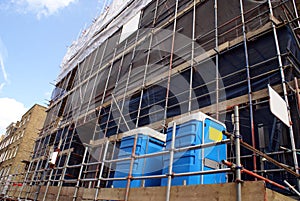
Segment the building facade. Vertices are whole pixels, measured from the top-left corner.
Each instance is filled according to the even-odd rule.
[[[29,162],[31,158],[34,144],[37,137],[39,133],[43,126],[46,115],[46,107],[36,104],[31,108],[22,116],[21,120],[16,123],[13,123],[8,126],[4,139],[0,143],[0,169],[1,185],[0,189],[6,187],[5,184],[9,179],[12,185],[19,185],[23,183],[24,177],[23,173],[27,170]]]
[[[226,124],[227,131],[234,132],[232,116],[234,105],[240,105],[240,130],[243,140],[258,150],[269,155],[299,174],[297,150],[300,146],[300,130],[298,81],[300,76],[299,24],[295,0],[278,1],[228,0],[115,0],[105,12],[83,34],[81,38],[72,45],[65,56],[42,131],[35,145],[34,154],[29,166],[19,197],[36,199],[40,195],[44,201],[48,195],[57,200],[61,200],[66,194],[60,193],[66,187],[72,187],[70,191],[66,190],[75,201],[81,188],[93,190],[95,199],[99,196],[99,188],[110,188],[115,169],[113,162],[120,146],[120,136],[127,131],[146,126],[166,135],[168,123],[179,118],[201,111]],[[294,185],[300,184],[298,178],[246,149],[242,149],[242,164],[248,169],[282,184],[285,179]],[[290,125],[285,125],[270,112],[268,89],[269,85],[279,93],[286,102]],[[228,159],[234,160],[233,146],[228,146]],[[130,172],[124,200],[128,200],[128,193],[132,176]],[[248,175],[244,175],[242,180],[254,180]],[[233,175],[228,174],[228,181],[232,180]],[[131,162],[136,159],[132,155]],[[57,189],[53,195],[54,186]]]

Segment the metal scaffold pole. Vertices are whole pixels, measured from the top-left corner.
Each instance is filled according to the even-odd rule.
[[[189,92],[189,99],[188,110],[189,114],[191,114],[192,108],[192,101],[193,83],[193,73],[194,67],[195,61],[194,63],[195,51],[195,45],[196,41],[195,37],[196,23],[196,1],[194,0],[193,3],[193,17],[192,38],[192,42],[191,59],[190,75]]]
[[[168,79],[167,83],[166,96],[164,112],[164,121],[163,125],[167,124],[166,123],[168,107],[168,101],[170,93],[169,90],[170,90],[171,80],[172,71],[173,65],[173,61],[175,46],[176,32],[177,26],[178,8],[178,1],[180,0],[176,0],[175,11],[174,23],[173,27],[172,42],[171,48],[170,61],[168,73]]]
[[[50,173],[48,179],[46,187],[43,198],[43,201],[47,200],[47,195],[49,187],[51,183],[52,178],[54,170],[55,170],[55,165],[54,167],[50,167],[51,166],[49,165],[49,161],[48,159],[47,165],[45,169],[45,172],[49,170],[49,168],[50,168]],[[56,134],[54,141],[57,139],[57,135]]]
[[[130,164],[129,173],[128,173],[126,189],[125,194],[125,199],[123,200],[128,201],[129,197],[129,193],[131,184],[133,168],[134,167],[135,155],[137,143],[138,138],[138,134],[139,133],[135,134],[134,141],[132,149]]]
[[[167,188],[166,197],[166,201],[170,201],[171,200],[170,197],[172,181],[173,166],[174,154],[175,144],[176,128],[176,123],[174,120],[173,124],[172,137],[171,146],[169,152],[170,150],[170,157],[169,164],[168,179]]]
[[[240,152],[240,136],[239,119],[239,108],[240,107],[236,106],[234,108],[234,128],[235,146],[236,164],[236,191],[237,195],[236,200],[238,201],[242,201],[242,197],[241,199],[242,194],[241,185],[242,185],[241,180],[241,169]]]
[[[58,183],[59,187],[58,192],[56,199],[56,201],[59,201],[60,195],[64,181],[66,172],[67,170],[67,168],[71,154],[71,153],[72,152],[68,151],[66,160],[65,161],[62,174],[60,178],[59,185]]]
[[[297,156],[295,142],[294,136],[290,110],[288,96],[286,85],[285,75],[284,72],[280,49],[277,32],[275,23],[273,22],[272,21],[272,26],[274,38],[279,66],[280,74],[281,74],[283,93],[284,93],[284,97],[287,107],[288,113],[288,117],[291,125],[289,127],[289,131],[290,135],[291,145],[293,157],[295,171],[298,175],[299,173],[298,159]],[[268,0],[269,8],[270,15],[273,16],[273,11],[272,4],[271,0]],[[297,180],[298,190],[300,190],[300,181],[298,177]]]
[[[109,144],[109,140],[107,140],[105,144],[104,153],[102,158],[100,170],[98,179],[96,189],[94,200],[97,201],[98,199],[97,200],[98,196],[100,187],[102,178],[103,178],[102,176],[104,169],[106,158],[108,151]],[[103,150],[103,145],[102,148]]]
[[[294,10],[296,19],[297,19],[297,23],[299,29],[300,28],[299,15],[298,16],[297,6],[295,0],[292,0]]]
[[[47,183],[45,191],[43,198],[43,201],[45,201],[47,196],[48,190],[51,182],[51,178],[53,173],[53,168],[52,170],[51,168],[50,173]]]
[[[298,110],[300,111],[300,91],[298,81],[299,80],[295,77],[294,79],[296,91],[296,95],[297,101]]]
[[[81,165],[80,164],[80,169],[79,174],[77,179],[77,183],[76,184],[74,193],[73,197],[73,201],[76,201],[77,196],[79,188],[80,188],[80,183],[81,177],[83,170],[83,169],[85,165],[85,160],[88,150],[88,146],[86,146],[85,149]]]
[[[218,28],[218,0],[215,0],[214,6],[215,14],[215,42],[216,60],[216,68],[215,66],[216,72],[216,91],[216,119],[219,120],[219,51]]]
[[[142,86],[141,87],[141,91],[139,105],[138,110],[136,123],[135,127],[138,128],[139,124],[140,117],[142,106],[143,98],[144,94],[145,84],[147,76],[147,71],[149,64],[151,48],[152,48],[153,32],[152,30],[152,34],[150,36],[150,40],[148,48],[146,63],[144,71]]]
[[[118,120],[118,126],[117,130],[119,130],[123,119],[125,124],[128,130],[130,130],[130,128],[127,123],[125,118],[124,117],[123,112],[125,105],[126,97],[128,89],[130,78],[133,66],[133,59],[134,59],[136,55],[136,51],[137,45],[135,45],[133,49],[133,51],[131,57],[131,61],[129,67],[128,73],[125,86],[124,93],[122,94],[124,94],[121,101],[122,103],[121,107],[120,109],[117,100],[115,100],[115,103],[118,108],[119,113],[120,111],[120,116]],[[137,43],[139,36],[139,29],[136,34],[135,40],[135,44]],[[112,93],[112,98],[114,98],[113,94]]]
[[[247,39],[246,26],[245,22],[244,11],[243,0],[240,0],[241,17],[242,23],[243,37],[244,49],[246,66],[247,74],[248,93],[249,105],[250,124],[251,134],[252,141],[252,145],[255,149],[256,148],[255,137],[254,124],[253,109],[252,94],[251,81],[250,68],[249,61],[248,48]],[[254,153],[253,156],[253,168],[255,172],[257,169],[256,155]]]

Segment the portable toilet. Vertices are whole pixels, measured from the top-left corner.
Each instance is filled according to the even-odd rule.
[[[138,135],[135,154],[139,156],[156,152],[162,151],[165,145],[166,139],[166,135],[158,132],[150,128],[146,127],[142,127],[137,129],[129,131],[125,133],[121,134],[121,141],[118,155],[118,159],[130,157],[132,153],[135,135]],[[146,158],[135,159],[132,172],[132,177],[138,176],[157,175],[161,175],[163,167],[162,155],[158,156]],[[122,178],[127,177],[129,172],[130,166],[130,159],[125,161],[121,161],[116,163],[116,167],[115,171],[114,178]],[[140,187],[144,185],[146,187],[153,186],[160,186],[161,182],[161,179],[145,179],[143,184],[143,180],[131,180],[131,187]],[[127,184],[127,180],[116,180],[111,183],[116,188],[125,188]]]
[[[190,146],[220,141],[224,139],[222,132],[226,129],[224,124],[216,120],[201,112],[200,112],[175,120],[176,124],[175,144],[175,148],[187,147]],[[226,144],[221,144],[211,147],[202,149],[198,149],[182,152],[177,152],[174,154],[173,171],[174,173],[178,173],[202,171],[220,169],[222,160],[226,159],[227,153]],[[219,173],[217,174],[213,174],[189,176],[172,177],[172,186],[187,184],[186,185],[226,183],[226,173]],[[173,128],[173,121],[168,124],[167,135],[166,150],[170,149],[171,145]],[[164,155],[163,157],[164,165],[163,174],[167,174],[169,170],[170,155]],[[168,179],[163,177],[161,185],[166,187]]]

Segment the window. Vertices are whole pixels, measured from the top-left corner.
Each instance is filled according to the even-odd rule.
[[[11,159],[12,157],[13,149],[10,149],[9,156],[8,154],[8,159]]]
[[[7,150],[5,153],[4,161],[5,160],[7,160],[9,155],[10,150]]]
[[[17,157],[16,156],[19,146],[16,146],[15,148],[13,157]]]
[[[8,157],[8,159],[11,159],[12,157],[13,152],[13,148],[11,149],[10,149]]]
[[[7,167],[6,177],[7,176],[9,176],[9,171],[10,173],[11,166]]]
[[[27,123],[30,119],[30,115],[31,117],[30,113],[27,118]]]
[[[0,157],[0,162],[4,161],[3,160],[4,153],[2,153]],[[0,176],[1,176],[1,175],[0,174]]]

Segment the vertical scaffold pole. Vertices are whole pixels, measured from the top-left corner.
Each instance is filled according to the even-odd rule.
[[[167,115],[168,105],[169,93],[170,87],[171,77],[173,66],[173,61],[175,46],[176,31],[177,25],[178,6],[178,1],[180,0],[176,0],[175,12],[174,23],[173,29],[172,44],[171,48],[170,61],[168,73],[168,79],[166,92],[166,96],[164,112],[164,121],[163,125],[167,124],[166,123]]]
[[[191,114],[192,108],[192,100],[193,82],[193,75],[194,65],[195,49],[195,45],[196,39],[195,38],[196,32],[195,34],[196,26],[196,0],[194,0],[193,3],[193,21],[192,40],[192,47],[191,58],[190,75],[189,92],[189,97],[188,110],[189,114]]]
[[[296,95],[297,101],[298,110],[300,111],[300,91],[297,77],[294,78],[294,79],[296,91]]]
[[[99,174],[97,183],[95,195],[94,200],[97,201],[97,199],[99,192],[100,187],[102,178],[103,178],[102,175],[104,170],[105,162],[108,150],[109,145],[109,141],[108,138],[105,144],[105,148],[103,156],[101,163],[100,171]],[[103,147],[102,148],[103,150]]]
[[[170,150],[170,157],[169,164],[168,179],[167,188],[166,197],[166,201],[170,201],[171,188],[172,180],[173,167],[174,155],[175,144],[176,130],[176,122],[174,121],[173,123],[172,138]]]
[[[59,201],[60,195],[64,181],[65,173],[66,175],[67,168],[71,154],[71,152],[69,149],[67,156],[67,160],[66,158],[63,170],[59,183],[59,187],[56,199],[56,201]]]
[[[214,6],[215,14],[215,42],[216,60],[216,68],[215,66],[216,74],[216,93],[216,119],[219,120],[219,47],[218,42],[219,44],[218,37],[218,0],[215,0]]]
[[[131,60],[129,67],[127,78],[124,91],[124,95],[123,95],[121,108],[119,109],[120,113],[120,117],[119,117],[117,130],[119,130],[122,122],[123,119],[129,131],[130,128],[126,123],[123,113],[124,108],[126,100],[127,92],[131,75],[133,65],[133,61],[135,57],[136,53],[136,49],[137,45],[135,45],[132,53]],[[136,35],[135,40],[135,44],[138,40],[139,35],[139,31],[138,29]],[[116,99],[116,106],[119,107]],[[126,131],[121,130],[124,132]]]
[[[297,10],[297,6],[295,0],[292,0],[293,5],[296,19],[297,19],[297,24],[299,29],[300,27],[300,23],[298,17],[299,19],[298,11]]]
[[[141,92],[139,104],[137,118],[135,127],[137,128],[139,124],[140,116],[140,111],[141,113],[143,99],[145,86],[147,74],[147,71],[149,63],[151,49],[152,45],[153,35],[153,29],[152,32],[150,36],[150,40],[148,48],[146,63],[144,71],[143,80],[141,88]]]
[[[239,119],[239,108],[240,107],[236,106],[234,108],[234,127],[235,145],[236,165],[236,191],[237,195],[236,199],[237,201],[241,201],[242,200],[241,195],[242,195],[241,184],[241,169],[240,152],[240,136]]]
[[[79,174],[77,180],[76,186],[75,187],[75,191],[73,197],[73,201],[76,201],[77,196],[80,185],[81,176],[82,174],[83,168],[85,165],[85,160],[88,150],[88,146],[86,146],[85,149],[82,161],[80,168]]]
[[[251,82],[250,72],[249,57],[248,53],[247,36],[245,23],[244,12],[243,0],[240,0],[241,18],[242,22],[243,38],[244,48],[246,67],[247,75],[248,93],[249,107],[250,123],[251,135],[252,141],[252,145],[255,149],[256,148],[255,137],[254,123],[253,110],[252,93]],[[255,172],[257,169],[256,155],[254,153],[253,156],[253,168]]]
[[[132,173],[134,164],[135,156],[136,148],[138,137],[138,133],[135,134],[134,143],[132,149],[130,164],[129,173],[128,172],[127,182],[125,194],[125,201],[128,201],[129,197],[130,185],[131,185]]]
[[[43,201],[45,201],[47,196],[48,190],[51,182],[51,178],[53,173],[53,168],[52,170],[51,168],[50,173],[47,183],[45,191],[43,198]]]
[[[285,73],[284,75],[283,65],[282,61],[280,48],[278,39],[276,27],[274,23],[275,22],[272,22],[272,26],[275,43],[276,48],[277,56],[279,67],[280,72],[282,81],[282,85],[284,96],[285,101],[287,106],[289,120],[291,123],[291,116],[289,104],[288,95],[286,86]],[[299,169],[297,156],[295,142],[292,123],[289,128],[290,138],[293,157],[295,171],[298,175],[299,173]],[[272,4],[271,0],[268,0],[270,15],[273,16],[273,11]],[[300,190],[300,182],[299,177],[297,180],[298,190]]]

